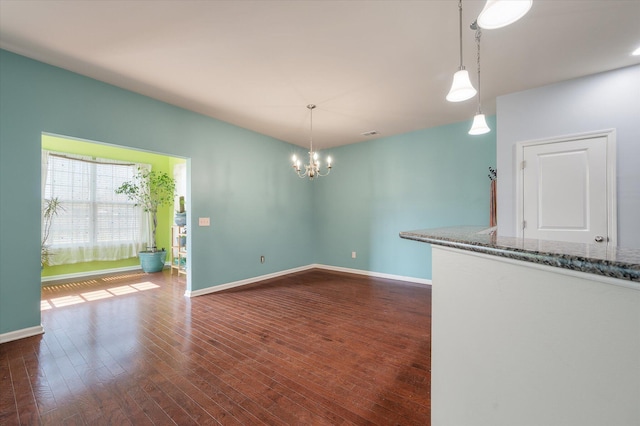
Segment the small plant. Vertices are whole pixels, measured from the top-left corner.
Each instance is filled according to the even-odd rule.
[[[488,176],[489,177],[491,181],[493,181],[497,180],[497,170],[492,168],[493,167],[489,167],[489,172],[490,172]]]
[[[149,250],[153,252],[157,251],[156,235],[157,223],[157,214],[159,207],[173,203],[175,194],[175,180],[165,172],[151,171],[139,167],[136,174],[131,181],[125,182],[115,190],[116,194],[125,194],[129,200],[134,201],[136,206],[142,207],[143,211],[149,214],[151,218],[152,232],[152,245]]]
[[[44,200],[42,212],[43,224],[41,246],[41,267],[48,266],[49,264],[50,258],[53,254],[47,242],[48,241],[54,217],[58,215],[59,210],[64,212],[64,208],[58,198],[57,196],[53,198]]]
[[[178,213],[184,213],[185,211],[184,201],[184,196],[180,196],[179,199],[179,208]]]

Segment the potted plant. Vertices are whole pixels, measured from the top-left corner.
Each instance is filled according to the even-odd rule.
[[[176,211],[174,221],[175,219],[175,224],[179,226],[185,226],[186,224],[186,213],[184,205],[184,196],[180,196],[179,199],[179,210]]]
[[[163,269],[166,258],[166,249],[158,250],[156,241],[157,219],[158,208],[173,203],[175,192],[175,183],[174,179],[164,172],[154,171],[147,170],[139,167],[136,174],[131,181],[125,182],[114,191],[118,194],[122,194],[126,195],[128,199],[135,202],[135,205],[141,207],[143,211],[149,214],[151,225],[151,246],[144,251],[139,252],[139,257],[143,271],[148,273],[153,272],[158,272]]]
[[[59,210],[64,211],[64,208],[57,197],[46,199],[45,198],[42,211],[43,223],[41,245],[41,269],[49,263],[50,258],[53,254],[50,247],[47,243],[50,234],[53,218],[58,215]]]

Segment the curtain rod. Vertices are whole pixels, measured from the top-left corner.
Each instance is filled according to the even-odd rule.
[[[135,164],[136,163],[132,163],[110,162],[104,162],[92,160],[71,157],[61,154],[51,153],[50,151],[49,155],[52,156],[62,158],[79,161],[90,163],[108,165],[134,166]]]

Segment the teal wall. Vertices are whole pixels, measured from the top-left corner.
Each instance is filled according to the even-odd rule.
[[[304,149],[51,66],[0,50],[0,334],[40,325],[40,229],[40,148],[41,132],[45,132],[187,158],[191,196],[187,200],[188,221],[197,226],[197,217],[211,217],[211,227],[190,226],[190,277],[191,291],[316,263],[418,278],[431,278],[429,245],[399,239],[399,231],[459,224],[488,224],[488,167],[495,165],[495,133],[473,138],[466,133],[471,122],[450,125],[333,149],[334,169],[330,176],[313,182],[296,178],[288,165],[292,152],[303,153]],[[358,259],[350,259],[351,250],[358,253]],[[260,264],[259,256],[266,255],[266,264]],[[495,130],[495,119],[489,123]]]
[[[316,261],[322,264],[417,278],[431,278],[431,250],[429,245],[401,239],[397,235],[402,231],[447,226],[489,224],[489,189],[488,166],[495,167],[495,117],[488,117],[488,124],[494,131],[482,136],[470,136],[466,134],[471,124],[467,122],[423,130],[364,143],[344,146],[334,150],[335,167],[330,177],[317,181],[315,196],[320,201],[316,213],[318,251]],[[351,259],[351,251],[356,251],[357,259]]]
[[[190,268],[192,291],[314,263],[307,244],[313,235],[308,220],[311,214],[311,192],[305,182],[293,177],[289,165],[292,145],[200,115],[5,51],[0,51],[0,334],[40,325],[40,248],[40,161],[41,133],[46,132],[188,158],[191,178],[191,198],[187,200],[188,220],[197,224],[197,217],[211,217],[212,227],[192,226],[190,232]],[[265,254],[267,262],[260,265],[259,256]]]

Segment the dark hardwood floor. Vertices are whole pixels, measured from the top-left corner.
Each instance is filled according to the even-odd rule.
[[[189,299],[184,297],[185,279],[172,277],[167,273],[122,275],[43,289],[42,321],[46,334],[0,345],[0,425],[74,424],[109,425],[196,425],[281,425],[430,425],[430,370],[431,288],[388,280],[317,270],[311,270],[227,291]]]

